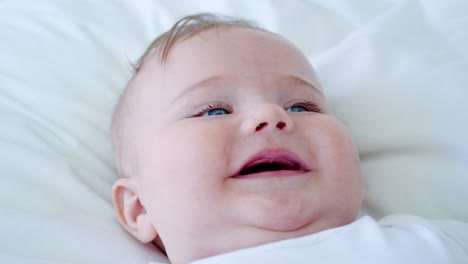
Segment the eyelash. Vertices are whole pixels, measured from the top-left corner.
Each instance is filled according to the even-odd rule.
[[[211,110],[219,108],[227,110],[230,115],[233,112],[231,108],[225,104],[221,103],[211,103],[206,105],[205,105],[198,110],[192,117],[200,117]],[[305,100],[303,101],[299,101],[286,108],[287,109],[291,107],[297,106],[301,106],[307,109],[309,112],[322,113],[321,109],[317,104],[310,101]]]
[[[310,101],[305,100],[303,101],[299,101],[293,104],[287,108],[287,109],[291,107],[297,106],[301,106],[305,108],[309,111],[311,112],[322,113],[322,111],[320,107],[317,104]]]
[[[206,105],[205,105],[198,110],[192,117],[199,117],[203,115],[211,110],[219,108],[227,110],[230,114],[231,113],[233,112],[230,107],[225,104],[221,103],[211,103]]]

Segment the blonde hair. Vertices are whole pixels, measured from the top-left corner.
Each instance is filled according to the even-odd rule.
[[[239,19],[217,14],[207,13],[199,13],[201,14],[189,15],[179,20],[167,31],[158,36],[149,46],[140,58],[136,62],[132,64],[135,76],[148,58],[153,56],[153,54],[158,55],[160,64],[165,64],[174,45],[207,30],[212,29],[226,27],[240,27],[249,28],[266,31],[254,22],[249,20]],[[127,85],[120,97],[113,114],[110,132],[111,134],[112,147],[114,154],[118,172],[122,178],[131,174],[129,167],[133,165],[125,158],[132,155],[128,153],[123,154],[130,150],[129,143],[123,143],[124,139],[130,140],[129,134],[128,121],[134,94],[131,84],[133,77]]]
[[[178,21],[167,31],[155,39],[141,57],[133,65],[134,70],[138,71],[141,66],[147,58],[151,56],[155,52],[159,52],[160,63],[165,63],[172,48],[176,43],[187,39],[209,29],[216,28],[233,26],[250,28],[264,30],[254,22],[249,20],[233,18],[228,16],[210,13],[199,13],[201,14],[190,15],[183,18]]]

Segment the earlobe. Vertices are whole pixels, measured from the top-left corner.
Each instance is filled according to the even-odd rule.
[[[120,222],[125,229],[137,239],[144,243],[152,242],[157,236],[157,232],[151,222],[146,210],[140,201],[140,198],[137,191],[135,180],[132,178],[119,178],[114,184],[112,188],[114,204]]]

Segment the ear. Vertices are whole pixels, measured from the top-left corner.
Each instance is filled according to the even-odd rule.
[[[135,180],[132,178],[120,178],[112,186],[114,205],[120,222],[125,229],[137,239],[144,243],[152,242],[157,236],[157,232],[151,222],[146,210],[141,203],[137,190]]]

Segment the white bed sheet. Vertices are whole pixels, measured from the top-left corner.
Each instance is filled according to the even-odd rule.
[[[321,0],[261,1],[239,0],[202,1],[108,0],[99,1],[1,0],[0,8],[0,263],[141,263],[165,260],[153,247],[140,245],[119,227],[112,207],[110,186],[116,178],[108,135],[112,107],[130,75],[128,60],[135,60],[151,41],[180,17],[197,12],[213,11],[257,20],[267,28],[287,37],[302,49],[315,66],[336,115],[349,127],[358,145],[365,179],[365,199],[362,213],[378,218],[392,213],[407,213],[429,218],[446,218],[468,222],[468,132],[468,32],[468,1],[408,0]]]

